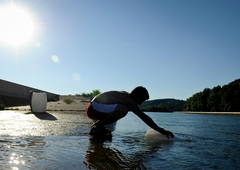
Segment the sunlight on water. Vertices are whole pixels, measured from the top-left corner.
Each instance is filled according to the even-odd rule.
[[[179,136],[185,139],[183,142],[165,142],[147,139],[144,137],[146,132],[149,128],[134,114],[131,113],[122,120],[118,121],[116,129],[113,133],[113,139],[108,141],[94,140],[89,140],[89,136],[81,132],[86,130],[85,127],[80,128],[76,128],[73,137],[69,131],[65,135],[51,136],[19,136],[1,135],[0,146],[0,169],[82,169],[150,169],[154,170],[163,169],[223,169],[240,169],[240,149],[238,145],[240,140],[240,134],[239,130],[240,116],[225,116],[203,115],[176,114],[170,113],[148,113],[156,122],[160,126],[170,130]],[[49,120],[42,120],[39,122],[45,121],[49,124]],[[32,119],[30,114],[28,121]],[[53,122],[53,126],[58,125]]]

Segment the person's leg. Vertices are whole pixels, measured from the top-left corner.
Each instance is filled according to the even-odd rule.
[[[93,107],[93,103],[91,102],[90,102],[87,107],[86,112],[86,116],[87,114],[88,118],[95,120],[100,120],[107,116],[108,113],[104,112],[100,112],[94,109]]]
[[[127,106],[119,104],[118,105],[116,108],[114,112],[107,114],[107,116],[95,123],[92,130],[93,132],[97,132],[98,131],[105,126],[105,125],[110,124],[126,116],[129,110]]]

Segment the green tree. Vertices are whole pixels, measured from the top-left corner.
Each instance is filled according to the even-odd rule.
[[[94,97],[101,93],[100,90],[96,89],[97,90],[92,90],[92,96]]]
[[[209,111],[208,104],[208,99],[211,93],[211,89],[207,88],[205,88],[201,94],[200,100],[201,104],[201,105],[200,111]]]
[[[221,107],[222,111],[230,112],[230,111],[234,112],[235,111],[240,111],[240,100],[239,102],[240,96],[240,82],[236,81],[237,82],[233,82],[228,85],[223,86],[222,91],[221,100],[222,98]]]
[[[201,106],[200,101],[200,96],[201,96],[200,92],[195,94],[190,98],[190,111],[199,111],[200,109],[200,104]]]
[[[195,94],[191,97],[187,99],[184,106],[184,110],[187,111],[216,111],[221,112],[219,111],[231,112],[229,111],[235,112],[240,111],[240,79],[239,79],[232,82],[227,85],[224,85],[221,89],[221,86],[217,86],[211,89],[207,88],[206,88],[201,92],[199,92]]]
[[[217,85],[219,86],[214,87],[211,91],[210,95],[208,99],[208,107],[211,112],[220,112],[221,110],[221,90],[222,90],[221,86]]]

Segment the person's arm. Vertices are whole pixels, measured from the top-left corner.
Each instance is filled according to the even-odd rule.
[[[167,135],[167,136],[169,140],[169,136],[173,138],[174,136],[172,132],[168,131],[167,131],[164,129],[160,127],[147,115],[140,110],[141,111],[137,114],[135,113],[139,118],[145,122],[148,126],[157,131],[165,135]],[[140,113],[141,112],[143,113]]]
[[[174,136],[172,132],[168,131],[167,131],[164,129],[158,126],[149,116],[144,113],[138,108],[137,104],[133,103],[131,103],[130,106],[129,106],[133,113],[134,113],[143,121],[150,127],[155,130],[165,135],[167,135],[168,139],[170,135],[173,139]]]

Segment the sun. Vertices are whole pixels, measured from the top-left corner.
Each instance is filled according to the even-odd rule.
[[[19,7],[12,5],[7,5],[9,6],[0,7],[0,41],[13,45],[19,45],[23,44],[27,42],[32,39],[33,33],[33,28],[34,30],[33,22],[29,14],[25,11]]]

